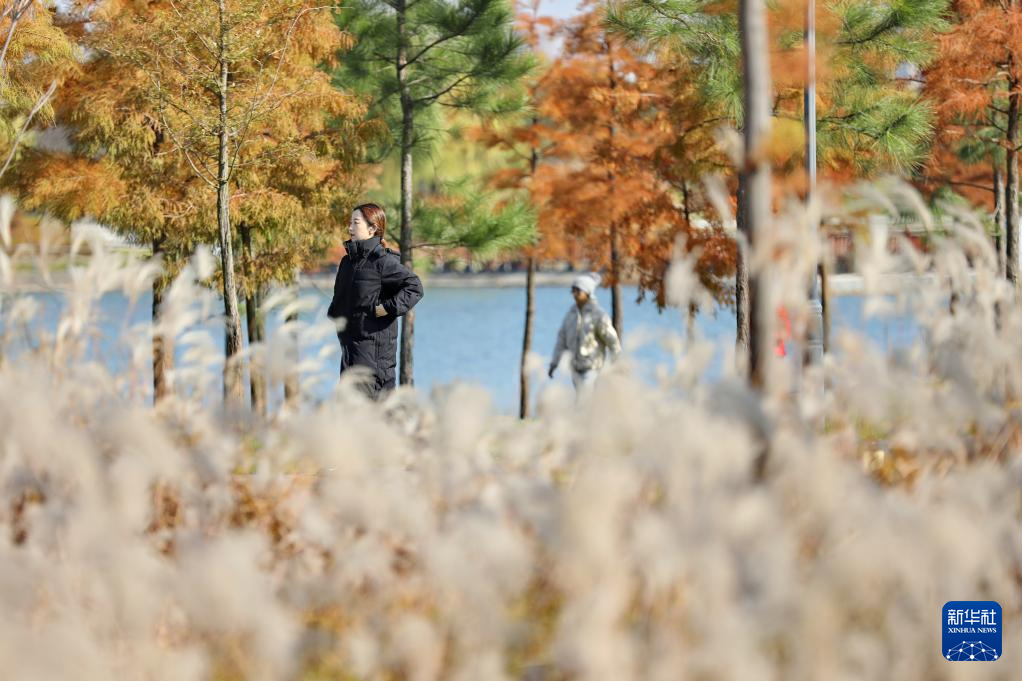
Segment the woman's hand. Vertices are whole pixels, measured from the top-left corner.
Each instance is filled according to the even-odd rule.
[[[387,316],[387,312],[383,305],[377,305],[375,308],[375,317],[379,318]]]

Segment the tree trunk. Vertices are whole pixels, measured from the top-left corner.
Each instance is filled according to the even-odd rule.
[[[526,307],[523,340],[523,346],[520,365],[520,405],[519,412],[521,420],[529,417],[530,392],[530,384],[527,363],[528,354],[531,350],[533,331],[533,324],[535,309],[535,282],[536,260],[531,254],[527,260],[526,301]]]
[[[690,349],[695,340],[696,325],[699,309],[698,305],[694,302],[690,301],[687,306],[686,323],[686,344]]]
[[[535,311],[535,285],[536,259],[534,254],[530,252],[527,260],[526,309],[523,336],[523,346],[520,367],[520,419],[528,419],[530,400],[530,383],[527,368],[527,358],[531,350],[532,342]],[[533,147],[530,154],[530,178],[534,177],[538,164],[539,156],[537,148]],[[533,130],[538,123],[538,117],[534,115],[532,119]],[[529,96],[535,97],[536,92],[532,91]]]
[[[735,298],[736,318],[736,361],[739,372],[743,375],[748,375],[750,346],[750,326],[748,256],[748,234],[746,214],[747,203],[746,190],[747,180],[744,172],[740,172],[737,194],[736,219],[737,233]]]
[[[300,397],[300,383],[299,374],[297,369],[300,357],[297,333],[290,331],[289,336],[291,341],[288,347],[288,371],[285,377],[284,389],[285,403],[290,406],[295,405]],[[298,312],[293,312],[286,318],[285,323],[291,326],[298,322]]]
[[[400,204],[401,208],[400,245],[401,262],[409,269],[413,269],[412,244],[412,221],[413,175],[412,150],[414,139],[414,106],[406,77],[405,66],[407,62],[406,5],[405,0],[399,0],[397,7],[397,33],[398,37],[397,76],[402,114],[401,147],[401,181]],[[401,328],[400,361],[399,381],[401,385],[414,385],[414,366],[413,357],[414,335],[414,310],[409,310],[402,319]]]
[[[695,333],[698,310],[698,306],[693,296],[687,303],[686,326],[686,345],[690,348],[695,339]],[[682,207],[684,220],[687,230],[691,230],[691,217],[690,194],[687,181],[682,181]]]
[[[1005,250],[1006,262],[1006,277],[1012,285],[1017,286],[1018,282],[1019,254],[1018,250],[1019,234],[1019,167],[1018,158],[1020,105],[1019,82],[1013,78],[1009,78],[1008,85],[1010,94],[1007,119],[1006,182],[1005,216],[1006,228],[1006,246]]]
[[[621,297],[620,276],[620,253],[618,227],[616,223],[611,223],[609,230],[610,240],[610,268],[612,307],[612,323],[619,337],[623,339],[623,310]],[[608,85],[611,92],[610,100],[611,112],[610,124],[608,128],[608,154],[613,158],[616,129],[616,99],[614,92],[617,87],[617,82],[613,50],[610,40],[604,34],[603,47],[608,59]],[[613,193],[614,189],[615,176],[613,170],[609,170],[607,174],[608,184],[607,190]]]
[[[256,344],[263,343],[265,339],[265,319],[260,309],[263,297],[261,290],[252,290],[246,297],[246,317],[249,345],[251,347]],[[259,361],[251,361],[249,367],[251,406],[254,413],[265,418],[267,412],[267,390],[263,363]]]
[[[823,351],[825,355],[829,351],[830,347],[831,323],[831,300],[829,284],[829,277],[826,263],[822,262],[819,265],[819,269],[822,315],[823,322],[822,335]]]
[[[242,369],[238,356],[242,348],[240,317],[234,273],[234,262],[229,210],[230,193],[229,188],[230,174],[229,155],[228,98],[228,64],[226,58],[227,25],[226,20],[225,0],[218,0],[220,29],[218,45],[219,76],[218,91],[220,110],[218,137],[219,148],[217,210],[223,281],[223,294],[225,309],[225,347],[224,392],[225,401],[240,404],[243,399]]]
[[[1006,260],[1006,231],[1005,208],[1005,186],[1002,168],[994,155],[993,162],[993,177],[995,193],[994,219],[995,243],[998,272],[1000,276],[1006,276],[1005,270]]]
[[[766,18],[764,0],[740,0],[740,27],[744,73],[744,159],[743,168],[746,174],[746,230],[749,240],[749,252],[755,262],[756,252],[770,228],[771,214],[771,172],[766,153],[770,121],[770,73]],[[757,390],[765,390],[769,374],[768,365],[772,354],[774,310],[769,278],[760,267],[749,274],[750,314],[750,385]]]
[[[687,181],[682,181],[682,205],[683,213],[686,229],[691,229],[691,221],[690,217],[691,213],[690,204],[690,194]]]
[[[537,264],[534,253],[530,253],[527,260],[526,309],[523,337],[523,347],[520,368],[520,419],[528,419],[530,400],[530,383],[527,368],[527,360],[532,344],[533,330],[535,311],[535,276]],[[530,178],[534,177],[538,165],[539,155],[537,148],[533,147],[530,154]],[[532,119],[533,130],[538,124],[538,117],[534,115]],[[535,97],[536,93],[532,91],[529,96]]]
[[[260,308],[263,296],[261,290],[254,282],[254,252],[252,244],[251,228],[246,225],[240,225],[239,230],[244,251],[244,263],[246,283],[246,318],[249,348],[265,340],[265,320]],[[265,418],[267,411],[265,368],[263,363],[252,360],[249,367],[251,405],[253,413]]]
[[[611,283],[612,305],[612,323],[619,337],[623,339],[623,311],[622,296],[620,280],[620,254],[618,244],[618,233],[616,225],[612,225],[610,233],[611,235],[610,243]]]
[[[170,394],[169,372],[173,365],[173,338],[154,332],[152,340],[153,378],[153,388],[154,404],[159,402]],[[154,278],[152,286],[152,325],[155,330],[161,319],[165,283],[161,275]],[[157,258],[163,254],[162,239],[154,239],[152,243],[153,257]]]

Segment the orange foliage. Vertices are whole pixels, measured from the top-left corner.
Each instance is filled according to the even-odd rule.
[[[491,120],[468,133],[470,138],[488,147],[503,150],[508,164],[490,174],[488,182],[495,189],[527,194],[541,214],[543,198],[537,194],[535,180],[536,171],[545,154],[546,143],[538,117],[535,113],[518,125],[502,126],[499,120]],[[560,24],[553,18],[540,15],[540,0],[529,0],[528,4],[519,3],[516,30],[539,58],[541,43],[556,33]],[[544,221],[537,224],[538,238],[534,246],[523,249],[523,255],[541,260],[572,259],[575,254],[565,251],[563,241],[548,238],[544,230]],[[536,102],[542,98],[549,69],[547,64],[541,64],[538,76],[526,84],[529,101]]]
[[[88,59],[81,69],[65,82],[55,103],[56,120],[71,149],[37,148],[28,152],[15,181],[25,207],[50,212],[69,222],[89,215],[145,246],[157,241],[166,251],[170,275],[178,261],[172,256],[189,248],[183,225],[197,213],[199,185],[159,125],[154,103],[148,95],[149,81],[141,71],[112,57],[105,46],[123,38],[128,29],[127,23],[105,20],[127,10],[131,4],[121,0],[72,3],[79,13],[66,23],[66,30],[77,36],[88,51]]]
[[[542,162],[537,166],[529,190],[540,208],[540,229],[549,250],[584,259],[591,268],[604,270],[610,286],[626,278],[636,278],[642,292],[652,292],[660,305],[666,304],[664,276],[679,243],[686,249],[700,248],[704,256],[700,266],[711,284],[733,267],[733,245],[719,228],[695,230],[691,223],[694,207],[684,205],[697,191],[699,173],[714,164],[713,126],[690,118],[693,113],[705,115],[683,91],[677,69],[660,67],[647,55],[639,55],[603,29],[601,8],[591,8],[558,31],[564,40],[564,52],[544,76],[537,92],[537,118],[522,137],[542,149]]]
[[[1022,83],[1022,6],[987,0],[958,0],[952,4],[955,21],[951,29],[940,37],[939,58],[925,71],[925,92],[933,99],[938,119],[933,146],[921,184],[925,190],[931,191],[948,185],[975,204],[989,208],[993,206],[993,167],[995,159],[963,161],[956,152],[964,141],[977,141],[979,134],[990,140],[991,147],[1006,145],[1002,112],[1006,106],[1009,82]]]

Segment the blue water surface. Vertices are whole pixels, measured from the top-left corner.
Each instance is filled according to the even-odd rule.
[[[460,381],[482,385],[492,393],[494,406],[507,413],[517,409],[525,298],[522,288],[427,288],[426,296],[417,307],[414,365],[416,385],[425,392]],[[638,337],[647,341],[630,353],[636,369],[651,381],[657,367],[673,368],[676,360],[658,339],[666,335],[685,335],[685,315],[674,309],[659,311],[651,301],[638,302],[635,287],[624,287],[624,327],[627,348]],[[151,298],[145,294],[132,304],[123,294],[112,293],[102,296],[96,312],[100,320],[87,354],[117,372],[129,364],[130,351],[122,342],[129,327],[147,322],[151,312]],[[862,296],[834,297],[832,316],[833,334],[849,328],[861,332],[881,349],[909,346],[918,336],[918,327],[908,315],[866,316]],[[542,356],[544,366],[549,360],[561,321],[573,302],[565,287],[536,289],[533,351]],[[713,343],[718,350],[705,375],[709,381],[721,373],[727,353],[735,343],[735,320],[733,311],[723,308],[699,313],[696,322],[698,336]],[[15,334],[14,354],[28,346],[39,333],[54,333],[66,301],[60,293],[29,293],[41,309],[27,334]],[[304,321],[324,318],[330,291],[312,286],[303,289],[301,294],[319,302],[315,309],[301,313]],[[306,359],[318,356],[325,345],[336,347],[336,338],[326,337],[317,342],[300,338],[300,354]],[[325,373],[314,397],[325,398],[330,392],[337,369],[336,362],[319,369]],[[213,315],[202,324],[223,348],[223,334],[220,320]],[[596,295],[603,308],[610,310],[610,291],[600,289]],[[271,334],[282,322],[278,313],[268,316],[268,330]],[[542,373],[533,384],[537,391],[549,381]],[[181,361],[182,347],[176,347],[177,361]],[[564,372],[555,380],[567,382]]]

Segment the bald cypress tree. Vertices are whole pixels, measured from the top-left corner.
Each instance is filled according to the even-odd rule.
[[[153,284],[153,321],[157,321],[164,285],[179,259],[199,244],[217,245],[222,258],[219,280],[226,307],[228,360],[242,344],[239,296],[245,298],[250,343],[261,340],[263,321],[258,313],[263,290],[272,282],[291,283],[298,269],[317,261],[334,238],[361,186],[360,160],[373,129],[364,123],[365,101],[333,86],[331,72],[339,48],[352,45],[323,6],[306,0],[256,0],[134,3],[130,0],[106,0],[82,4],[85,29],[79,32],[89,57],[62,91],[56,105],[56,121],[68,132],[70,149],[33,151],[16,178],[27,206],[51,211],[69,220],[90,215],[162,256],[168,271]],[[172,354],[171,339],[154,337],[154,391],[157,399],[167,393],[166,377]],[[250,373],[253,408],[265,407],[265,389],[257,371]],[[233,399],[244,394],[239,371],[224,375]]]
[[[1022,11],[1022,1],[997,2],[990,0],[957,0],[952,4],[951,27],[942,37],[940,55],[925,73],[925,87],[936,103],[941,125],[925,181],[934,189],[950,188],[972,199],[993,199],[998,245],[1007,279],[1017,286],[1019,277],[1019,168],[1018,156],[1022,142]],[[975,189],[986,190],[977,197]]]

